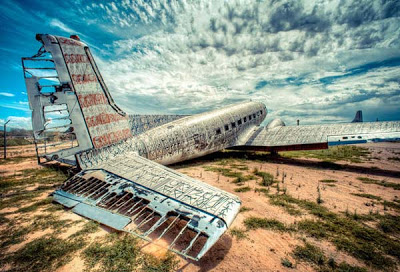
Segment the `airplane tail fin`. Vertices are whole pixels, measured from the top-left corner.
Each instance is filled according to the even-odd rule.
[[[32,125],[39,162],[41,157],[50,160],[56,160],[73,161],[75,153],[94,148],[99,148],[113,144],[132,136],[127,116],[114,102],[100,73],[88,46],[75,35],[67,38],[45,34],[37,34],[36,39],[43,44],[37,54],[32,57],[22,59],[25,80],[32,116]]]
[[[360,111],[359,109],[356,113],[356,114],[352,122],[352,123],[359,122],[363,122],[363,117],[361,109]]]

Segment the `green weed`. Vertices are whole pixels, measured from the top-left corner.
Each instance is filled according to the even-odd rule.
[[[379,230],[380,228],[383,232],[393,234],[400,234],[400,216],[386,215],[384,216],[380,216],[380,218],[378,224]]]
[[[322,179],[324,180],[320,180],[319,182],[326,183],[337,183],[338,181],[337,180],[329,179]]]
[[[383,199],[381,197],[366,193],[351,193],[352,195],[361,197],[370,199],[379,200],[379,201]]]
[[[272,174],[260,171],[257,170],[259,169],[254,169],[253,173],[257,176],[261,177],[261,180],[260,185],[264,186],[268,186],[272,185],[275,181],[274,180],[274,176]]]
[[[383,204],[384,206],[392,208],[398,211],[400,211],[400,204],[395,202],[387,201],[385,200]]]
[[[281,262],[282,266],[289,268],[294,268],[294,266],[292,262],[286,258],[281,258]]]
[[[366,177],[357,177],[358,180],[362,181],[362,183],[367,184],[373,184],[385,187],[391,188],[395,190],[400,190],[400,184],[396,183],[388,182],[384,180],[381,181],[374,179]]]
[[[14,253],[10,258],[10,260],[13,265],[13,270],[18,271],[29,271],[33,272],[40,271],[54,271],[59,267],[68,262],[74,252],[82,248],[86,244],[81,240],[63,240],[53,236],[43,237],[32,241]]]
[[[38,201],[31,205],[23,208],[18,209],[17,212],[20,213],[32,212],[37,210],[38,208],[52,203],[52,198],[48,198]]]
[[[355,146],[336,146],[323,150],[301,151],[297,151],[281,152],[280,155],[284,157],[295,158],[314,158],[322,160],[329,162],[342,161],[347,161],[356,163],[360,163],[366,160],[369,155],[370,155],[370,151],[366,148]]]
[[[327,258],[324,254],[322,250],[311,244],[306,242],[304,246],[297,246],[293,252],[293,256],[300,261],[308,262],[318,267],[320,271],[329,271],[352,272],[366,272],[368,271],[364,268],[356,266],[352,266],[344,262],[337,264],[333,258]]]
[[[73,221],[69,219],[66,219],[60,220],[59,217],[53,214],[41,214],[36,216],[35,216],[31,225],[32,229],[35,230],[44,230],[48,228],[58,231],[71,226],[78,223],[77,221]]]
[[[114,233],[107,236],[105,241],[99,242],[95,242],[85,249],[82,254],[89,269],[90,270],[96,266],[102,271],[114,272],[127,271],[131,271],[141,267],[141,271],[173,271],[177,269],[178,262],[175,257],[175,256],[169,253],[165,258],[159,260],[149,255],[146,255],[141,252],[137,238],[125,233],[120,235]]]
[[[131,271],[140,264],[140,251],[137,238],[133,237],[132,235],[126,234],[119,235],[115,233],[108,235],[106,241],[102,242],[95,242],[89,245],[83,252],[83,257],[89,269],[99,265],[101,271]]]
[[[143,272],[165,272],[176,271],[178,268],[179,262],[176,257],[175,255],[174,255],[170,252],[168,252],[164,258],[160,259],[154,257],[150,255],[146,255],[144,259],[143,270],[142,268]]]
[[[315,264],[319,266],[324,265],[326,261],[325,258],[323,251],[309,243],[305,243],[305,245],[303,246],[296,246],[296,247],[293,252],[294,257],[300,260],[308,262]]]
[[[82,229],[81,229],[70,236],[70,238],[85,236],[85,235],[97,232],[99,229],[99,224],[96,222],[90,220],[86,223],[85,224]]]
[[[254,209],[244,206],[242,206],[239,211],[239,213],[242,212],[246,212]]]
[[[245,187],[235,188],[234,191],[237,192],[247,192],[251,190],[251,188],[247,186]]]
[[[283,223],[275,219],[271,219],[254,217],[250,217],[246,219],[245,218],[244,223],[247,229],[252,230],[260,228],[265,229],[275,230],[282,231],[289,231],[290,229],[286,227]]]
[[[256,192],[265,193],[263,194],[268,195],[269,191],[269,188],[255,188],[254,191]]]
[[[237,228],[232,228],[230,229],[230,233],[234,238],[235,236],[237,240],[241,240],[247,238],[248,236],[245,231],[246,230],[244,230]]]
[[[285,194],[281,195],[267,195],[270,199],[270,204],[277,206],[279,206],[285,209],[287,213],[294,216],[298,216],[302,215],[302,213],[296,206],[292,204],[291,199],[291,197]]]
[[[233,168],[243,171],[245,171],[249,169],[247,165],[241,164],[231,164],[230,167]]]

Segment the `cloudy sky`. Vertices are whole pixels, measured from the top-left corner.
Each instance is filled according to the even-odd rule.
[[[268,119],[280,117],[288,124],[294,124],[297,118],[303,123],[338,122],[350,121],[357,110],[362,109],[366,120],[400,120],[400,0],[326,0],[208,1],[127,0],[110,2],[100,1],[13,1],[3,0],[0,4],[0,65],[1,78],[0,89],[0,124],[7,118],[11,118],[13,126],[29,126],[29,111],[20,62],[20,57],[33,55],[41,45],[35,41],[35,33],[45,33],[67,36],[77,34],[90,46],[112,95],[120,106],[129,113],[192,114],[248,99],[263,101],[269,110]]]

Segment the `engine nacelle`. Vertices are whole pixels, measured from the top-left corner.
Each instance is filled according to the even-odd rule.
[[[279,127],[286,126],[284,122],[280,119],[278,118],[276,119],[275,119],[269,122],[267,126],[266,127],[267,130],[269,130]]]

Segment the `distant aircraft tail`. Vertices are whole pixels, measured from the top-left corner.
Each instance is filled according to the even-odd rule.
[[[32,125],[37,146],[38,156],[53,160],[65,158],[73,159],[73,155],[81,151],[110,145],[132,136],[127,116],[114,102],[100,73],[88,46],[75,35],[67,38],[45,34],[37,34],[35,38],[43,44],[35,56],[22,59],[24,74],[32,116]],[[51,145],[46,144],[50,141]]]
[[[356,113],[356,114],[352,122],[352,123],[359,122],[363,122],[363,117],[361,109],[360,111],[359,109]]]

